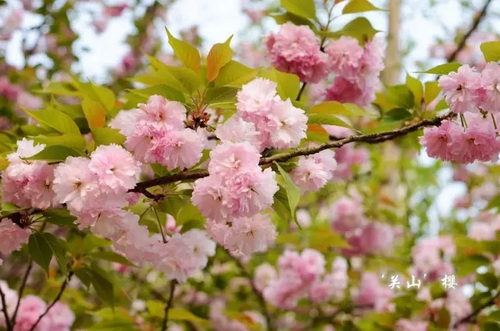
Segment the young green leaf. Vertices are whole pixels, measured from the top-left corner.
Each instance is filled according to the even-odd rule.
[[[499,62],[500,60],[500,41],[492,41],[490,42],[486,42],[481,44],[480,47],[486,61],[487,62]]]
[[[287,210],[292,219],[298,224],[296,217],[296,211],[298,204],[300,200],[301,194],[300,188],[294,183],[290,176],[276,161],[273,165],[278,169],[280,176],[277,176],[278,183],[280,187],[280,191],[283,190],[286,196],[286,205],[284,206]]]
[[[372,40],[376,33],[380,31],[374,29],[370,22],[365,17],[359,17],[348,23],[340,30],[335,32],[330,32],[326,33],[327,37],[335,38],[339,38],[342,36],[349,36],[355,38],[363,45],[368,41]]]
[[[115,129],[109,128],[97,128],[92,130],[92,135],[97,146],[98,145],[103,145],[116,144],[120,145],[124,143],[126,138],[119,131]]]
[[[318,113],[311,113],[309,114],[308,115],[308,124],[322,124],[339,126],[352,129],[353,127],[349,124],[334,115],[330,114]]]
[[[442,64],[434,67],[426,71],[416,72],[419,73],[425,73],[430,74],[445,75],[451,73],[449,72],[454,72],[458,70],[461,66],[461,64],[456,62],[452,62],[450,63]]]
[[[99,102],[93,100],[87,97],[85,97],[82,102],[82,108],[88,123],[89,128],[91,129],[104,127],[106,120],[106,111],[103,105]]]
[[[39,123],[48,126],[61,133],[80,135],[80,131],[78,127],[72,119],[67,115],[59,111],[55,110],[38,110],[34,111],[25,111]]]
[[[344,8],[342,12],[342,14],[358,13],[362,12],[373,11],[379,11],[383,9],[374,6],[370,1],[366,0],[350,0]]]
[[[168,41],[172,48],[176,57],[187,67],[191,69],[197,73],[199,73],[200,69],[200,53],[195,47],[188,43],[182,40],[175,38],[166,27],[166,31],[168,36]]]
[[[225,65],[221,68],[217,77],[214,82],[214,85],[217,87],[227,86],[240,87],[244,84],[252,80],[257,75],[258,69],[253,69],[248,67],[244,65],[239,62],[232,60]]]
[[[417,105],[421,105],[423,101],[423,95],[424,91],[422,83],[417,79],[407,74],[406,79],[406,85],[409,90],[413,93],[414,99],[414,103]]]
[[[66,160],[67,157],[71,156],[76,157],[85,155],[78,151],[65,146],[56,145],[52,145],[45,148],[37,154],[27,159],[34,160],[44,160],[50,162],[57,162]]]
[[[287,10],[287,11],[304,18],[314,19],[316,16],[316,10],[314,0],[281,0],[280,2],[281,6]]]
[[[45,272],[48,273],[48,268],[53,255],[55,256],[60,268],[64,273],[67,269],[67,260],[65,256],[66,251],[63,244],[55,237],[49,233],[35,233],[30,236],[28,243],[28,250],[31,256],[36,263],[40,265]]]
[[[209,52],[207,59],[207,81],[210,82],[214,81],[217,77],[221,68],[225,65],[231,61],[233,55],[233,51],[230,47],[231,36],[223,43],[218,43],[213,46]]]

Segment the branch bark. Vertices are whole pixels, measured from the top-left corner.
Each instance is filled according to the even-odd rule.
[[[473,321],[477,315],[479,315],[482,311],[482,310],[495,304],[496,300],[500,297],[500,292],[498,292],[498,293],[485,303],[476,309],[468,315],[458,321],[454,324],[453,325],[453,329],[457,328],[460,325],[465,323],[469,323]]]
[[[17,315],[19,308],[21,299],[23,295],[26,284],[33,265],[33,262],[31,258],[30,259],[20,287],[18,295],[18,300],[12,318],[12,327],[14,327],[16,322]]]
[[[487,13],[488,9],[488,8],[492,2],[492,0],[486,0],[486,1],[478,15],[473,19],[473,23],[469,29],[464,35],[454,52],[450,54],[447,58],[447,61],[450,62],[454,61],[460,52],[466,45],[467,41],[469,38],[478,27],[481,22],[485,17]]]
[[[5,320],[7,330],[9,331],[13,329],[11,323],[10,318],[8,314],[6,300],[5,295],[0,285],[0,294],[2,306],[2,310]]]
[[[274,162],[283,162],[298,156],[304,156],[314,154],[326,149],[339,148],[347,144],[355,142],[374,143],[379,143],[397,138],[418,130],[425,127],[435,126],[439,126],[442,121],[455,117],[455,113],[448,113],[448,114],[436,117],[432,119],[427,119],[399,129],[377,133],[357,135],[351,136],[338,140],[313,147],[295,149],[289,152],[261,158],[259,164],[263,166],[272,164]],[[191,172],[187,171],[169,175],[138,183],[135,188],[130,192],[142,192],[150,187],[167,184],[183,180],[193,180],[209,176],[208,171],[195,171]]]

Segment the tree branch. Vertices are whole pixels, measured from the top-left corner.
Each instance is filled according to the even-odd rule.
[[[21,299],[23,295],[24,290],[26,286],[27,280],[31,271],[33,264],[33,262],[31,258],[30,259],[28,265],[28,266],[24,275],[20,288],[19,287],[18,299],[13,316],[12,317],[12,327],[14,327],[16,322],[17,315],[19,308]]]
[[[485,17],[487,13],[488,8],[492,2],[492,0],[486,0],[486,1],[478,15],[473,19],[473,23],[469,30],[467,31],[461,40],[454,52],[450,54],[447,58],[447,61],[450,62],[454,61],[458,55],[463,49],[466,45],[466,43],[469,38],[478,27],[481,22]]]
[[[479,313],[484,309],[490,306],[494,305],[497,299],[500,298],[500,292],[498,292],[498,293],[485,303],[477,308],[472,312],[458,321],[453,325],[453,329],[457,328],[460,325],[466,323],[472,322]]]
[[[301,87],[299,91],[295,101],[300,101],[301,96],[303,93],[307,84],[308,83],[304,82]]]
[[[250,284],[252,291],[255,295],[257,299],[261,309],[261,311],[265,318],[268,330],[272,331],[274,328],[272,321],[271,316],[267,308],[265,300],[263,296],[254,283],[252,275],[247,271],[245,267],[238,258],[232,255],[228,250],[224,249],[227,254],[235,263],[238,267],[242,275],[247,278]]]
[[[46,309],[38,318],[37,320],[29,330],[30,331],[34,331],[37,326],[44,316],[46,316],[50,310],[60,299],[68,284],[71,279],[73,273],[71,270],[68,275],[63,282],[57,295],[51,303]]]
[[[6,300],[5,295],[0,285],[0,294],[2,306],[2,310],[5,320],[7,330],[9,331],[13,329],[11,323],[8,313],[7,308]]]
[[[259,164],[262,165],[269,165],[275,162],[283,162],[295,157],[315,154],[323,150],[335,148],[339,148],[347,144],[355,142],[374,143],[378,143],[397,138],[418,130],[425,127],[435,126],[439,126],[443,120],[454,118],[457,115],[451,112],[447,114],[430,119],[427,119],[399,129],[377,133],[351,136],[314,147],[296,149],[290,152],[275,155],[261,158]],[[172,183],[177,181],[198,179],[209,176],[208,171],[181,172],[173,175],[169,175],[138,183],[135,188],[130,192],[142,192],[150,187]]]
[[[162,324],[162,331],[166,331],[167,330],[168,316],[169,311],[173,305],[173,301],[175,288],[177,284],[177,282],[176,280],[172,280],[171,282],[169,298],[164,310],[164,318]]]

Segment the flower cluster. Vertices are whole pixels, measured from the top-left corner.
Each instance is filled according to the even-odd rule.
[[[387,311],[392,309],[394,305],[390,303],[393,296],[393,293],[391,289],[381,282],[378,275],[370,272],[365,272],[361,277],[359,287],[352,292],[353,301],[362,308],[372,309],[376,311]]]
[[[464,113],[468,112],[477,113],[481,111],[496,113],[500,112],[500,64],[492,62],[486,65],[482,72],[479,72],[467,65],[461,66],[457,71],[441,77],[439,80],[439,85],[442,89],[446,101],[449,105],[451,110],[456,113]]]
[[[274,226],[267,217],[257,214],[272,205],[274,195],[278,189],[275,174],[270,168],[262,170],[259,165],[260,154],[255,148],[247,142],[238,143],[224,142],[213,149],[210,154],[211,159],[208,168],[210,176],[195,181],[192,197],[193,204],[197,207],[207,219],[207,228],[214,239],[232,251],[247,254],[256,251],[262,251],[273,241],[276,235]],[[242,238],[239,242],[237,238]]]
[[[337,166],[337,163],[335,159],[335,153],[330,150],[325,150],[310,156],[300,157],[298,161],[297,166],[291,173],[293,181],[304,191],[316,191],[323,187],[332,178]]]
[[[432,281],[436,280],[446,274],[453,274],[454,269],[450,262],[454,255],[456,249],[452,239],[447,236],[442,236],[440,237],[424,239],[417,243],[417,245],[413,247],[412,254],[413,263],[412,270],[414,273],[421,277],[425,277],[427,280]]]
[[[139,104],[137,109],[122,111],[109,123],[110,127],[117,129],[126,136],[125,147],[132,152],[137,160],[147,163],[158,163],[165,166],[169,171],[178,168],[189,168],[195,165],[200,159],[206,142],[204,136],[193,130],[185,127],[184,122],[186,118],[186,108],[181,104],[158,95],[152,95],[146,104]]]
[[[30,235],[30,231],[26,228],[22,228],[15,224],[9,219],[2,219],[0,222],[0,237],[3,240],[0,240],[0,253],[4,256],[8,256],[11,252],[19,249],[22,244],[27,243]],[[2,264],[2,260],[0,257],[0,264]]]
[[[54,178],[54,166],[44,161],[32,161],[26,160],[42,151],[46,146],[42,144],[35,145],[34,141],[24,138],[17,142],[17,151],[8,155],[9,166],[2,172],[2,194],[4,202],[9,202],[21,207],[34,207],[40,209],[45,209],[59,205],[52,189],[52,182]]]
[[[339,300],[343,298],[344,292],[347,285],[347,264],[345,260],[340,257],[333,261],[331,271],[325,274],[325,259],[321,253],[312,249],[306,249],[300,254],[293,251],[285,251],[278,261],[279,269],[278,276],[273,269],[266,265],[260,267],[256,272],[260,283],[259,287],[263,289],[263,293],[266,300],[275,306],[284,309],[290,309],[295,307],[299,299],[307,297],[314,303],[318,303],[325,302],[332,298]]]
[[[350,246],[349,249],[345,249],[343,253],[348,256],[378,253],[383,253],[391,247],[395,236],[395,231],[390,225],[378,222],[369,222],[364,216],[361,198],[357,196],[353,198],[347,197],[343,197],[337,200],[331,207],[331,225],[333,230],[343,235],[347,240]]]
[[[374,100],[376,90],[381,85],[379,79],[380,73],[384,67],[383,59],[384,51],[383,39],[375,38],[367,42],[364,47],[360,46],[357,40],[351,37],[344,36],[337,40],[330,41],[325,50],[329,57],[330,69],[336,75],[332,85],[326,89],[326,99],[342,102],[347,102],[356,104],[360,106],[366,106]]]
[[[20,299],[14,331],[30,331],[40,316],[47,310],[48,306],[42,299],[34,295],[28,295]],[[75,315],[65,303],[59,301],[52,306],[45,317],[41,319],[34,330],[39,331],[48,330],[69,331],[75,319]],[[9,288],[6,282],[0,280],[0,287],[5,295],[5,303],[10,317],[14,313],[18,300],[18,296],[16,292]],[[0,326],[6,327],[6,323],[4,315],[0,313]],[[2,308],[2,304],[0,301],[0,308]]]
[[[306,137],[307,124],[307,117],[302,109],[293,106],[290,100],[283,101],[277,94],[277,84],[267,79],[258,78],[244,85],[237,95],[237,115],[244,121],[253,124],[253,128],[249,125],[237,120],[230,123],[226,124],[230,128],[225,127],[222,131],[221,139],[227,139],[233,141],[237,135],[242,135],[240,139],[249,138],[247,141],[255,143],[255,147],[260,150],[267,148],[273,148],[284,149],[298,146],[301,140]],[[248,132],[243,133],[245,128]]]
[[[482,161],[492,161],[496,160],[500,151],[500,140],[498,140],[496,130],[492,121],[487,116],[486,118],[479,114],[468,114],[462,116],[467,123],[467,127],[462,127],[454,121],[448,120],[443,121],[439,127],[428,128],[424,129],[424,134],[421,138],[421,143],[426,147],[427,155],[447,161],[453,161],[466,164],[471,163],[477,160]]]
[[[130,153],[120,146],[116,145],[100,145],[88,158],[82,157],[68,157],[64,163],[60,163],[54,170],[53,190],[59,203],[65,203],[69,211],[75,216],[81,228],[87,227],[95,223],[99,215],[104,212],[115,212],[128,205],[128,191],[136,186],[140,172],[140,164]]]
[[[327,57],[320,51],[320,44],[313,31],[308,26],[297,26],[289,22],[280,26],[279,33],[269,35],[266,41],[266,45],[268,52],[268,58],[274,67],[278,70],[295,74],[304,82],[316,83],[325,78],[328,74]]]

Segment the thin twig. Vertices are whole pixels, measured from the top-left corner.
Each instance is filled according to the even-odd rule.
[[[227,254],[235,263],[238,267],[242,275],[247,278],[250,284],[252,291],[255,295],[257,299],[261,309],[261,311],[265,318],[268,330],[272,331],[274,328],[272,321],[271,316],[269,312],[264,298],[261,292],[257,288],[254,282],[252,275],[247,271],[245,267],[238,258],[234,256],[227,250],[224,250]]]
[[[166,305],[164,311],[164,318],[162,324],[162,331],[163,331],[167,330],[168,316],[169,310],[172,308],[173,304],[174,293],[177,282],[176,280],[172,280],[171,283],[170,288],[170,292],[167,304]]]
[[[326,149],[339,148],[347,144],[355,142],[374,143],[378,143],[397,138],[418,130],[425,127],[438,126],[446,119],[450,119],[456,116],[453,112],[430,119],[423,120],[408,126],[398,129],[378,133],[350,136],[336,141],[323,144],[315,147],[301,148],[289,152],[261,158],[259,165],[268,165],[274,162],[283,162],[298,156],[304,156],[314,154]],[[169,175],[138,183],[135,188],[130,191],[134,192],[140,192],[149,187],[167,184],[183,180],[192,180],[209,176],[208,171],[204,170],[203,171],[181,172],[173,175]]]
[[[497,299],[500,298],[500,292],[498,292],[498,293],[485,303],[477,308],[472,312],[455,323],[454,323],[453,327],[454,329],[458,327],[459,325],[473,321],[476,316],[484,309],[490,306],[494,305]]]
[[[33,264],[33,262],[31,258],[30,259],[28,265],[28,266],[24,275],[20,288],[19,287],[18,299],[13,316],[12,317],[12,327],[14,327],[16,322],[17,315],[19,308],[21,299],[23,295],[24,290],[26,286],[27,280],[31,271]]]
[[[8,331],[12,330],[12,327],[10,319],[8,314],[6,300],[5,295],[0,285],[0,295],[1,299],[2,307],[3,314],[6,322],[6,327]]]
[[[466,45],[467,41],[469,38],[478,27],[482,20],[483,20],[487,13],[488,8],[492,2],[492,0],[486,0],[486,1],[483,7],[477,16],[473,19],[473,23],[469,30],[467,31],[461,40],[454,52],[450,54],[447,58],[447,61],[450,62],[454,61],[458,55],[463,49]]]
[[[153,208],[157,221],[158,225],[161,235],[163,243],[167,243],[167,240],[164,233],[162,225],[160,221],[160,220],[157,209],[153,206],[152,208]]]
[[[305,82],[304,81],[300,89],[296,98],[296,101],[300,101],[301,96],[304,91],[306,86],[307,86],[307,83]]]
[[[51,303],[46,309],[38,318],[37,320],[29,330],[30,331],[34,331],[37,326],[44,316],[46,316],[54,305],[61,299],[62,295],[66,288],[74,272],[70,271],[68,275],[63,282],[57,295]]]

